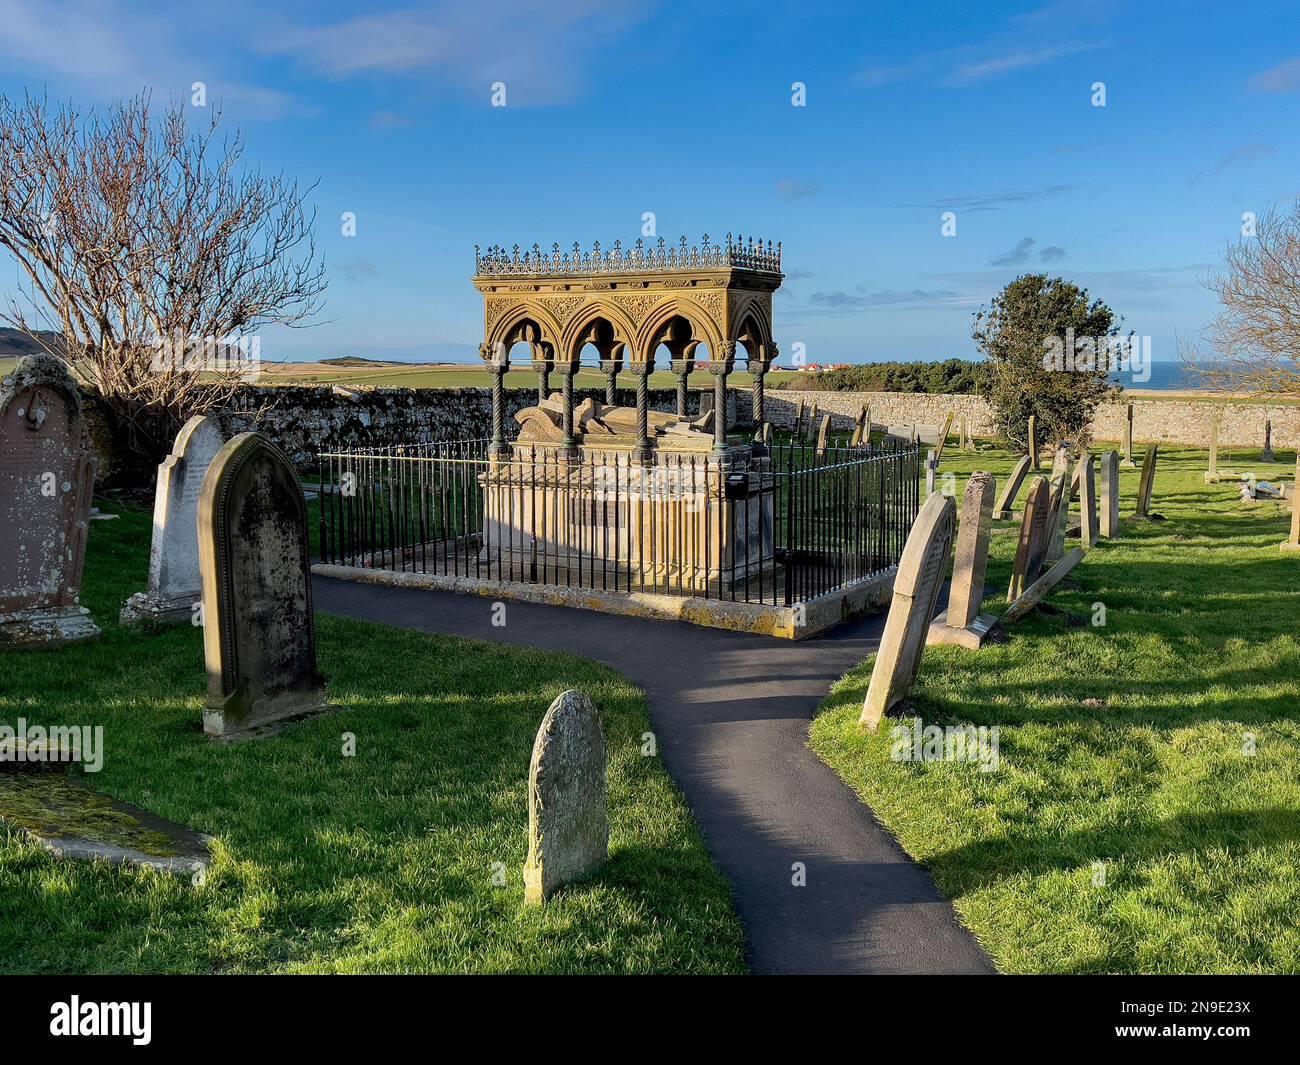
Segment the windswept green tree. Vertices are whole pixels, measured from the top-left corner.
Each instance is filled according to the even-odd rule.
[[[1025,274],[1010,282],[989,304],[976,313],[972,336],[987,360],[988,372],[980,378],[981,394],[990,402],[1001,435],[1015,448],[1026,449],[1028,418],[1036,414],[1040,445],[1053,447],[1067,440],[1076,446],[1088,443],[1096,406],[1121,391],[1109,378],[1126,340],[1121,335],[1122,320],[1109,306],[1072,282],[1039,274]]]

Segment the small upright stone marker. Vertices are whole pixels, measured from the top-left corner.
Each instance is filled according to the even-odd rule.
[[[1033,583],[1039,575],[1048,545],[1049,531],[1049,520],[1052,516],[1051,493],[1047,480],[1041,476],[1036,476],[1031,484],[1024,509],[1011,580],[1009,585],[1007,599],[1009,603],[1014,602],[1029,584]]]
[[[1119,504],[1120,492],[1119,454],[1113,450],[1108,452],[1102,457],[1101,464],[1100,526],[1099,531],[1101,537],[1110,538],[1118,535],[1120,516]]]
[[[947,610],[930,625],[926,640],[927,644],[954,644],[973,649],[980,648],[997,621],[996,616],[979,613],[983,598],[996,482],[992,473],[976,472],[968,481],[963,499]]]
[[[949,497],[936,492],[925,500],[910,531],[899,563],[890,607],[859,723],[861,729],[875,732],[882,717],[904,700],[918,673],[930,624],[935,615],[938,594],[944,578],[952,544],[955,504]]]
[[[796,407],[795,418],[792,431],[794,443],[800,441],[802,437],[804,412],[804,399],[801,395],[796,402]]]
[[[225,441],[215,418],[198,416],[190,419],[179,431],[170,454],[158,467],[155,497],[148,591],[134,594],[120,612],[123,623],[131,623],[148,618],[164,622],[191,621],[194,606],[201,598],[197,528],[198,499],[206,471]]]
[[[204,479],[198,506],[198,536],[208,688],[203,730],[211,736],[226,737],[327,708],[325,682],[317,671],[305,501],[300,482],[287,457],[261,434],[244,432],[226,443],[215,456]]]
[[[94,458],[85,438],[79,393],[63,363],[46,353],[24,358],[0,383],[0,646],[56,645],[96,637],[100,632],[79,600],[93,489]]]
[[[1300,447],[1297,451],[1296,476],[1291,492],[1292,508],[1292,514],[1289,538],[1280,545],[1282,552],[1300,552]]]
[[[970,432],[969,416],[963,415],[960,425],[960,449],[963,453],[973,451],[973,443]]]
[[[938,462],[935,450],[931,449],[927,453],[925,478],[926,482],[926,495],[928,496],[934,493],[936,485],[937,466]]]
[[[530,761],[528,783],[529,819],[529,847],[524,873],[526,903],[542,903],[563,885],[597,870],[607,859],[609,833],[606,792],[607,782],[606,748],[597,708],[585,694],[571,689],[558,696],[548,710],[537,733]]]
[[[1128,402],[1126,412],[1125,434],[1123,446],[1124,456],[1121,465],[1127,468],[1134,468],[1136,464],[1133,458],[1133,432],[1134,410],[1132,402]]]
[[[1152,493],[1156,485],[1156,461],[1160,456],[1160,445],[1153,443],[1147,447],[1147,454],[1141,463],[1141,478],[1138,482],[1138,504],[1134,511],[1134,518],[1151,520],[1154,516],[1151,511],[1151,501]]]
[[[1134,516],[1137,519],[1153,519],[1150,509],[1152,501],[1155,471],[1158,458],[1158,445],[1152,443],[1147,449],[1141,471],[1138,495]]]
[[[1266,419],[1265,426],[1265,435],[1264,446],[1261,455],[1261,461],[1271,463],[1275,461],[1275,455],[1272,444],[1272,428],[1271,419]]]
[[[1040,468],[1039,457],[1039,448],[1037,434],[1037,415],[1030,415],[1028,421],[1028,451],[1031,467],[1035,472]]]
[[[994,508],[994,518],[1001,520],[1006,520],[1011,518],[1013,514],[1012,508],[1017,495],[1026,477],[1030,471],[1031,463],[1030,457],[1026,455],[1021,457],[1014,468]]]
[[[1212,418],[1210,424],[1208,468],[1204,476],[1205,483],[1218,483],[1221,479],[1218,467],[1218,448],[1219,416],[1217,412]]]

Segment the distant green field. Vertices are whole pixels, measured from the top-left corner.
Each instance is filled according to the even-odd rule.
[[[330,367],[318,364],[295,363],[271,367],[263,371],[261,383],[279,385],[301,385],[324,384],[356,387],[427,388],[491,387],[491,376],[484,366],[410,365],[377,364],[369,366]],[[506,386],[513,389],[536,389],[538,375],[529,368],[513,369],[507,374]],[[605,377],[595,370],[583,369],[574,380],[576,388],[599,389],[604,387]],[[651,388],[674,388],[676,377],[666,370],[651,374]],[[732,387],[748,389],[752,378],[741,368],[731,375],[728,382]],[[702,370],[690,378],[692,389],[710,388],[713,380]],[[632,388],[636,378],[624,371],[618,378],[620,388]],[[773,382],[793,376],[790,372],[777,371],[768,378]],[[559,388],[560,376],[554,372],[551,377],[552,387]]]

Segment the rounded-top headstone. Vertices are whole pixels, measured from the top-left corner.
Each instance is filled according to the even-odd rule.
[[[537,733],[530,762],[528,784],[529,808],[529,847],[524,873],[527,902],[541,902],[561,886],[598,869],[607,858],[609,831],[606,800],[607,767],[605,742],[597,708],[582,691],[568,690],[556,698],[547,711]]]

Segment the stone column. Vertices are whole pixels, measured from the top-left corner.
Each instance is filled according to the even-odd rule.
[[[601,372],[606,376],[605,397],[606,406],[617,406],[616,387],[617,376],[622,369],[622,362],[618,359],[602,359],[600,363]]]
[[[767,362],[750,358],[747,363],[747,370],[753,379],[752,388],[752,418],[755,425],[760,431],[765,421],[765,377],[770,365]],[[764,448],[761,443],[759,447]]]
[[[726,397],[727,377],[731,368],[729,360],[722,359],[711,361],[708,365],[708,370],[713,377],[714,387],[714,414],[713,419],[714,441],[714,452],[724,455],[727,449],[726,436],[726,421],[727,401]]]
[[[687,417],[688,379],[693,367],[693,359],[675,359],[670,362],[671,371],[676,378],[676,413],[681,417]]]
[[[509,369],[508,357],[503,344],[498,343],[496,349],[486,343],[480,346],[480,355],[488,364],[493,377],[492,392],[492,433],[489,449],[489,458],[498,459],[505,456],[508,452],[505,433],[505,377]]]
[[[573,380],[578,365],[571,361],[565,361],[561,367],[563,404],[562,425],[564,436],[563,447],[572,454],[575,450],[576,442],[574,431]]]
[[[628,368],[636,378],[637,439],[635,450],[635,458],[646,465],[652,461],[653,454],[649,438],[648,415],[648,378],[653,369],[652,363],[648,361],[642,362],[632,362]]]
[[[530,366],[538,375],[538,404],[544,403],[549,394],[549,377],[552,365],[549,359],[533,359]]]

